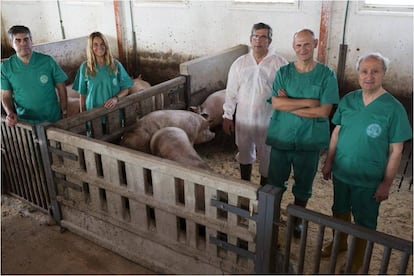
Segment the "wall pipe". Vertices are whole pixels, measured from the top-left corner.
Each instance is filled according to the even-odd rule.
[[[63,23],[62,17],[60,4],[60,0],[57,0],[57,4],[59,17],[60,24],[62,36],[62,40],[63,39],[67,38],[65,37],[65,33]]]
[[[343,27],[343,31],[342,42],[340,45],[339,52],[339,56],[337,70],[337,76],[340,94],[341,96],[344,94],[343,91],[344,87],[345,75],[346,59],[348,46],[345,42],[345,37],[347,24],[347,20],[349,8],[349,0],[347,0],[344,22]]]
[[[118,52],[118,56],[119,60],[122,64],[126,64],[125,61],[125,55],[123,45],[123,37],[121,28],[120,17],[120,9],[121,1],[117,0],[115,0],[113,1],[114,5],[114,9],[116,28],[117,40]]]
[[[132,68],[133,70],[133,78],[137,78],[138,77],[138,73],[137,56],[138,55],[137,51],[137,47],[136,34],[134,24],[133,9],[133,5],[132,0],[130,0],[129,3],[130,12],[131,24],[132,36],[133,52],[133,56],[132,60],[133,64]]]
[[[327,45],[328,37],[329,23],[330,19],[332,2],[324,0],[321,5],[320,29],[319,35],[318,56],[318,61],[322,63],[326,63],[326,57]]]

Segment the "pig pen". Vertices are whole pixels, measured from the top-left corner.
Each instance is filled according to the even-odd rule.
[[[116,145],[123,133],[139,118],[153,111],[161,109],[187,109],[190,104],[197,104],[211,93],[224,87],[230,65],[239,56],[247,51],[247,46],[240,45],[209,57],[191,61],[180,66],[183,75],[121,99],[116,108],[111,110],[97,108],[60,121],[54,124],[43,124],[36,127],[41,141],[41,152],[45,162],[46,179],[51,190],[51,204],[54,219],[63,227],[144,266],[161,273],[188,274],[264,273],[270,271],[275,254],[272,240],[274,236],[272,222],[276,216],[277,189],[268,186],[258,191],[256,185],[212,172],[185,166],[147,154]],[[200,71],[201,76],[192,73]],[[102,116],[106,122],[102,125]]]

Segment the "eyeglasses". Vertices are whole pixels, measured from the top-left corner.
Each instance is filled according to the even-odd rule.
[[[262,35],[251,35],[251,39],[256,40],[263,41],[269,38],[268,36]]]

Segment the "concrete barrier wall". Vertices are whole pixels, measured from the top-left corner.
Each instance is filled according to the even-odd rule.
[[[75,77],[81,63],[86,60],[87,37],[80,37],[78,38],[68,39],[55,42],[34,45],[32,50],[39,52],[52,56],[61,67],[65,71],[68,76],[68,84],[72,83]]]
[[[228,72],[233,62],[240,56],[248,52],[248,45],[240,45],[224,50],[215,54],[199,58],[180,64],[180,74],[190,77],[190,105],[197,105],[203,102],[211,93],[225,88],[227,83]]]

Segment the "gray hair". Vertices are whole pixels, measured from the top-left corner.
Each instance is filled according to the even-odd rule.
[[[315,35],[313,31],[309,29],[305,28],[301,29],[295,32],[293,36],[293,38],[294,40],[299,33],[303,33],[303,32],[307,33],[311,35],[313,39],[315,39]]]
[[[358,58],[358,60],[356,64],[356,70],[359,71],[360,64],[364,61],[369,58],[373,58],[381,62],[382,62],[383,66],[384,72],[386,72],[389,66],[390,62],[390,60],[386,57],[379,53],[369,53]]]
[[[251,35],[255,34],[254,33],[254,31],[261,29],[265,29],[268,30],[268,35],[269,39],[272,39],[272,28],[267,24],[261,22],[259,23],[254,24],[251,31]]]
[[[9,39],[11,43],[13,40],[14,35],[22,33],[27,34],[28,34],[31,41],[32,37],[30,29],[28,27],[21,25],[13,25],[8,31]]]

